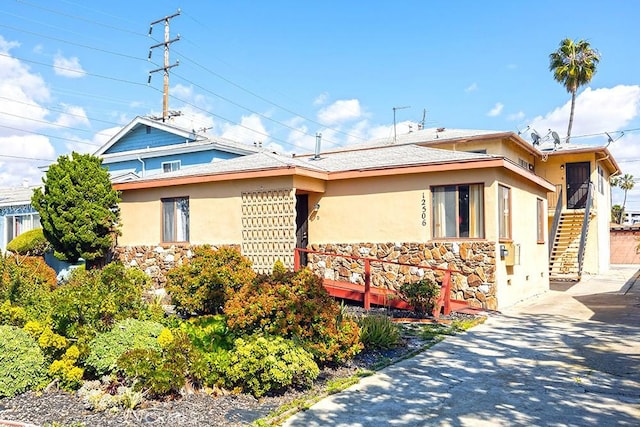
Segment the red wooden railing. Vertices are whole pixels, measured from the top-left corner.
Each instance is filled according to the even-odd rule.
[[[348,282],[323,279],[324,286],[331,295],[335,297],[363,302],[365,310],[369,310],[372,303],[373,304],[411,310],[411,306],[401,299],[399,294],[396,290],[376,287],[371,287],[371,263],[391,264],[401,266],[417,267],[423,269],[427,269],[444,272],[440,292],[433,311],[433,316],[437,319],[442,311],[446,316],[452,312],[451,287],[451,279],[452,273],[462,273],[457,270],[429,266],[409,264],[372,258],[323,252],[300,248],[296,248],[294,252],[294,268],[297,272],[301,267],[301,253],[363,261],[364,265],[364,285]],[[455,305],[466,307],[466,302],[454,300]]]

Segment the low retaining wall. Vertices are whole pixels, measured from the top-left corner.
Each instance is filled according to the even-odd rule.
[[[347,244],[311,244],[310,250],[340,255],[357,256],[413,265],[398,265],[381,262],[371,262],[371,286],[392,289],[396,289],[404,283],[428,279],[441,283],[444,272],[420,267],[425,266],[461,271],[452,275],[452,299],[467,301],[471,306],[493,310],[497,309],[495,269],[495,244],[487,242],[458,242],[454,243],[369,243]],[[364,261],[316,254],[309,254],[307,265],[324,279],[364,284]]]

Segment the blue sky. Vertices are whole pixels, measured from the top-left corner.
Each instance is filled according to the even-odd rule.
[[[574,143],[605,144],[607,131],[616,141],[609,146],[624,172],[640,178],[640,57],[636,52],[640,34],[640,3],[629,1],[539,1],[489,2],[381,1],[355,2],[333,1],[158,1],[4,0],[0,12],[0,186],[20,185],[24,179],[40,183],[40,166],[70,151],[92,152],[136,116],[162,113],[162,74],[156,72],[147,86],[149,71],[162,65],[162,50],[154,49],[151,63],[147,59],[149,47],[163,39],[164,25],[155,25],[152,37],[148,37],[149,23],[181,10],[183,14],[171,20],[171,39],[180,34],[181,40],[171,45],[170,62],[181,61],[171,72],[169,109],[182,111],[175,123],[249,143],[258,141],[283,153],[312,151],[315,132],[322,132],[324,149],[393,134],[393,107],[410,107],[397,110],[398,134],[416,128],[426,110],[425,126],[512,131],[532,126],[544,136],[550,128],[565,136],[570,96],[548,71],[548,56],[563,38],[586,39],[603,55],[592,84],[580,89],[572,138]],[[640,182],[630,193],[626,208],[640,210]],[[614,192],[614,203],[622,203],[622,194]]]

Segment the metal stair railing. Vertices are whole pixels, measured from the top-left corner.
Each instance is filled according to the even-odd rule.
[[[563,205],[563,198],[562,189],[561,187],[558,197],[557,202],[555,208],[554,217],[552,227],[550,231],[549,238],[548,243],[549,241],[549,259],[551,257],[553,250],[555,239],[557,234],[561,216]]]
[[[578,254],[578,277],[581,277],[583,268],[584,250],[586,245],[586,241],[588,230],[590,218],[590,211],[592,207],[593,202],[592,198],[592,194],[593,184],[589,182],[587,195],[587,199],[581,232],[580,242]]]

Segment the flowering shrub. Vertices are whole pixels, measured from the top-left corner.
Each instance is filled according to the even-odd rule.
[[[194,255],[191,260],[184,264],[173,268],[167,274],[166,290],[170,295],[177,311],[185,315],[200,314],[214,314],[220,311],[228,297],[245,284],[253,281],[255,274],[251,268],[251,262],[236,250],[231,248],[223,248],[215,250],[208,246],[194,248]]]
[[[360,331],[357,323],[342,314],[339,304],[327,293],[322,284],[322,280],[307,269],[294,273],[286,272],[277,267],[272,275],[262,277],[254,283],[247,284],[231,297],[225,306],[225,313],[228,317],[227,323],[232,332],[241,333],[261,332],[268,335],[275,335],[300,341],[305,349],[312,353],[317,363],[343,362],[355,356],[362,348],[359,338]]]
[[[82,378],[84,374],[84,370],[76,365],[77,362],[80,355],[80,352],[76,346],[74,345],[68,348],[61,359],[53,361],[49,368],[49,375],[57,379],[60,387],[65,390],[74,390],[79,388],[82,383]]]

